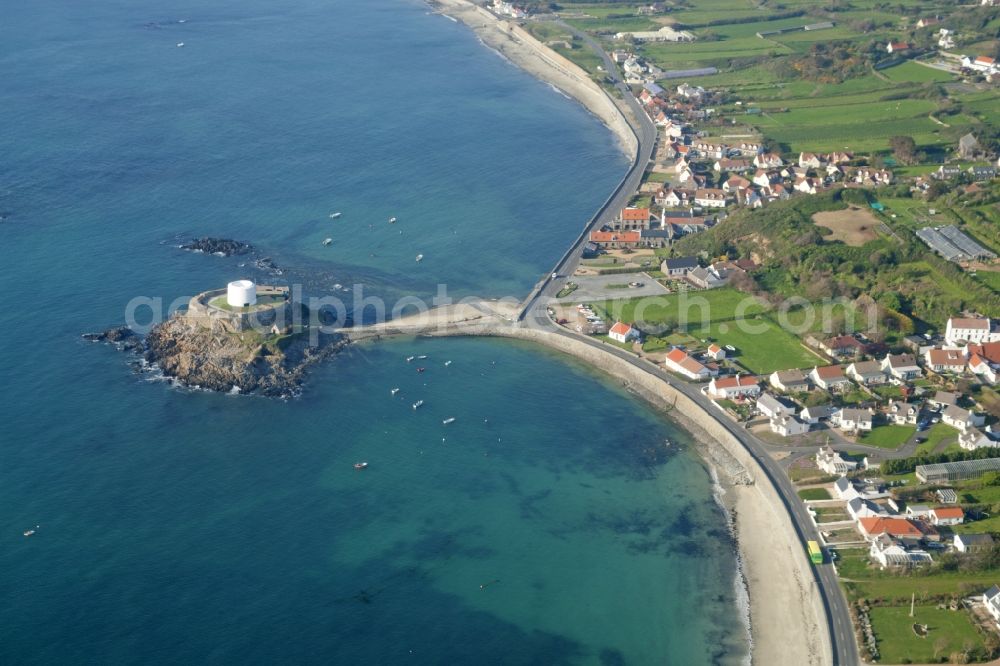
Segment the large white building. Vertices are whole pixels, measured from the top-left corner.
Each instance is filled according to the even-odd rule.
[[[962,343],[974,343],[979,344],[1000,341],[1000,328],[995,327],[989,318],[949,318],[946,328],[945,341],[950,345],[958,345]]]
[[[228,283],[227,288],[227,304],[232,307],[240,308],[255,305],[257,300],[255,283],[250,280],[243,279]]]

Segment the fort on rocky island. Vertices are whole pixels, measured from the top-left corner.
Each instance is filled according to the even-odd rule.
[[[268,331],[274,334],[289,334],[297,320],[301,324],[301,304],[297,312],[288,287],[257,285],[251,281],[243,279],[228,283],[227,288],[205,291],[191,298],[185,317],[191,321],[210,329],[219,328],[232,332],[255,331]]]

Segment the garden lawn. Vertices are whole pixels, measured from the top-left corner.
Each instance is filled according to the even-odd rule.
[[[943,442],[949,439],[955,440],[957,437],[957,431],[953,428],[943,423],[937,423],[930,427],[926,432],[926,441],[917,446],[916,455],[927,455],[933,453],[938,446]]]
[[[799,490],[798,495],[804,500],[827,500],[831,499],[829,492],[826,488],[809,488],[807,489]]]
[[[982,638],[972,623],[966,611],[939,610],[934,606],[916,606],[914,618],[909,617],[910,608],[906,606],[891,607],[873,607],[870,614],[873,630],[877,639],[882,662],[890,664],[913,663],[922,664],[936,662],[941,658],[964,650],[966,643],[982,646]],[[929,635],[925,638],[916,636],[911,626],[916,622],[929,626]]]
[[[916,431],[916,427],[909,425],[900,425],[890,424],[875,427],[872,431],[867,432],[858,439],[858,442],[865,445],[889,449],[893,449],[897,448],[907,441]]]
[[[901,64],[882,70],[882,74],[894,81],[899,82],[915,82],[919,83],[930,82],[940,82],[953,80],[953,76],[947,72],[922,65],[912,61],[908,61]]]

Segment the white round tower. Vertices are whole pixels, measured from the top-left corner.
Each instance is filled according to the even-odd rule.
[[[244,279],[228,283],[227,290],[227,302],[230,307],[241,307],[256,305],[256,286],[253,281]]]

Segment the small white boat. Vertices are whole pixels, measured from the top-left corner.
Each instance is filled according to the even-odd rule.
[[[369,464],[368,462],[359,462],[354,464],[354,469],[357,470],[363,470],[367,468]]]
[[[414,360],[415,356],[410,356],[406,358],[406,362],[411,362]]]
[[[336,290],[340,290],[342,289],[342,285],[338,283],[337,283],[333,285],[333,288]]]
[[[185,45],[185,43],[183,42],[178,42],[176,45],[178,48],[186,46]]]
[[[418,360],[422,360],[428,358],[427,355],[420,355],[416,357]]]
[[[333,242],[333,238],[327,238],[322,241],[323,246],[328,246]]]
[[[395,396],[400,390],[400,388],[396,387],[398,388],[392,388],[390,392],[392,396]]]
[[[415,262],[420,262],[424,257],[424,255],[422,254],[417,254],[415,260],[417,261]]]
[[[450,417],[442,421],[443,425],[447,425],[452,423],[457,419],[454,417]]]
[[[338,211],[338,212],[331,213],[329,216],[330,219],[336,219],[340,217],[341,217],[342,213]]]
[[[26,530],[23,534],[25,537],[29,537],[35,534],[37,529],[41,526],[37,524],[35,528]]]
[[[392,223],[390,224],[397,222],[397,217],[394,216],[389,218],[389,223]]]
[[[425,402],[423,400],[419,400],[414,403],[413,402],[412,408],[415,410],[422,406]]]
[[[449,366],[452,362],[453,361],[449,360],[444,363],[445,366]]]

